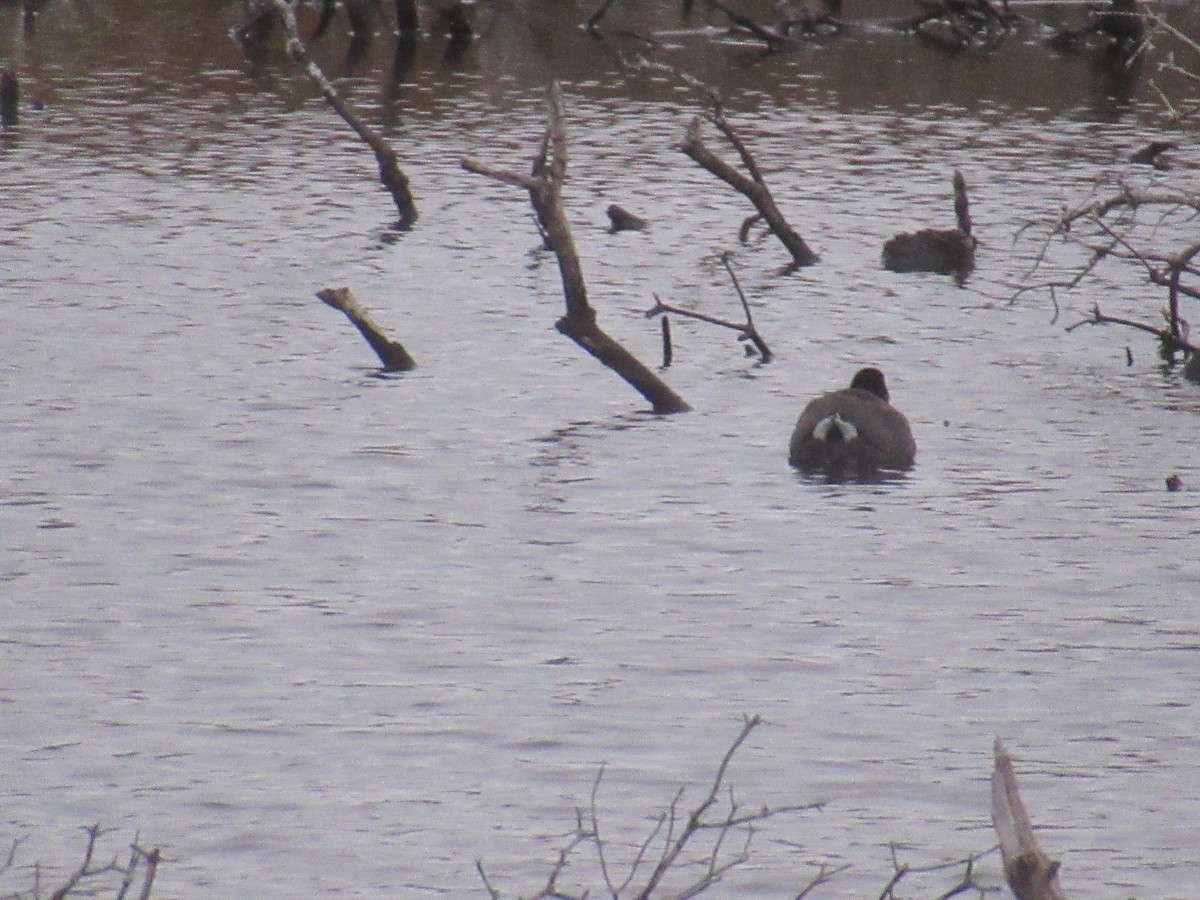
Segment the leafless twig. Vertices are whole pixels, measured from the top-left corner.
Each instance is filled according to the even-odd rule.
[[[601,833],[597,800],[604,772],[603,766],[594,781],[588,811],[576,810],[576,828],[559,853],[546,882],[531,900],[582,900],[589,892],[567,893],[557,884],[571,854],[584,843],[596,846],[605,894],[614,900],[647,900],[661,889],[668,876],[685,868],[684,856],[702,870],[689,883],[672,889],[672,896],[680,900],[698,896],[722,880],[727,873],[748,860],[756,824],[780,814],[821,809],[821,803],[759,808],[751,812],[741,812],[726,781],[732,758],[761,720],[757,715],[744,718],[742,730],[724,754],[709,790],[696,808],[684,814],[681,807],[685,791],[680,787],[667,807],[657,816],[647,837],[639,843],[626,876],[618,883],[607,848],[610,842]],[[796,899],[800,900],[818,884],[825,882],[841,869],[824,867]],[[480,862],[476,867],[492,900],[499,900],[500,895],[488,879]],[[698,850],[692,846],[700,833],[714,833],[711,843]],[[723,797],[729,807],[723,815],[709,816]],[[641,880],[644,868],[651,863],[651,849],[661,846],[650,872]],[[741,840],[732,850],[726,845],[737,835]]]
[[[37,900],[44,896],[51,900],[68,900],[73,897],[101,898],[111,891],[112,900],[126,900],[136,887],[136,900],[149,900],[160,859],[160,850],[143,848],[136,837],[130,845],[128,860],[123,863],[116,855],[104,862],[96,862],[99,841],[109,832],[97,824],[83,828],[87,837],[82,860],[50,893],[42,895],[43,868],[40,864],[33,865],[33,888],[27,896]],[[24,839],[13,840],[7,859],[0,868],[1,874],[15,867],[17,850]],[[13,894],[14,899],[27,895]]]
[[[721,254],[721,260],[729,274],[742,305],[746,318],[744,322],[738,323],[664,303],[657,293],[652,294],[655,300],[655,305],[645,312],[647,318],[662,314],[671,313],[733,330],[738,332],[738,339],[748,341],[757,349],[761,361],[765,363],[773,360],[773,353],[756,329],[748,302],[729,260],[729,253]]]

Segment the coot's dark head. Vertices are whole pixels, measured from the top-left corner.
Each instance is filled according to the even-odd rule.
[[[873,394],[885,401],[889,401],[889,395],[883,373],[877,368],[868,367],[860,370],[854,376],[850,386],[853,389],[860,389]]]

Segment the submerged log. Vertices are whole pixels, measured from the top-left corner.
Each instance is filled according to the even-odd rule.
[[[1032,824],[1020,795],[1011,758],[998,737],[994,746],[994,769],[992,779],[992,819],[1000,844],[1006,879],[1017,900],[1066,900],[1058,881],[1059,862],[1051,858],[1038,844]]]
[[[561,193],[566,174],[567,148],[564,111],[561,88],[556,81],[551,86],[548,107],[548,120],[540,152],[529,176],[497,169],[469,157],[460,161],[463,168],[527,190],[547,247],[555,253],[562,281],[566,312],[555,324],[558,330],[623,378],[651,403],[654,412],[666,414],[690,410],[690,406],[652,371],[596,325],[596,313],[589,302],[581,264],[566,217]]]
[[[882,255],[883,267],[896,272],[928,272],[956,275],[961,281],[973,269],[976,240],[973,236],[965,180],[959,171],[954,172],[955,209],[958,227],[954,229],[926,229],[913,233],[899,233],[885,243]]]
[[[606,213],[610,220],[612,232],[628,230],[645,230],[649,224],[643,219],[625,210],[614,203],[607,208]]]
[[[316,296],[330,306],[343,312],[350,321],[360,332],[377,355],[383,365],[384,371],[407,371],[415,368],[416,362],[401,344],[390,339],[384,333],[370,318],[357,302],[349,288],[327,288],[317,292]]]

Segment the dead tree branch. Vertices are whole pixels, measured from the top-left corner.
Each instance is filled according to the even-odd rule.
[[[829,882],[837,875],[848,870],[851,866],[847,863],[839,866],[832,866],[823,863],[818,866],[818,871],[792,900],[803,900],[819,887]]]
[[[398,227],[403,229],[410,228],[417,220],[418,212],[409,187],[409,180],[399,165],[399,157],[384,138],[362,119],[345,100],[310,55],[300,37],[292,5],[286,0],[272,0],[274,9],[283,25],[287,36],[287,52],[317,86],[330,105],[338,114],[373,151],[378,165],[380,181],[392,196],[400,216]]]
[[[721,99],[714,91],[692,76],[672,66],[650,62],[644,59],[639,61],[639,68],[667,72],[695,91],[709,107],[704,113],[693,118],[679,147],[682,152],[706,170],[744,195],[755,207],[758,213],[792,256],[794,268],[811,265],[818,261],[818,256],[791,226],[777,206],[756,159],[726,117]],[[705,119],[714,126],[736,152],[747,173],[741,172],[707,147],[702,132]],[[743,235],[747,226],[743,224]]]
[[[543,888],[533,895],[534,900],[580,900],[591,895],[587,889],[571,894],[557,885],[570,855],[585,843],[596,847],[604,895],[616,900],[649,900],[661,891],[669,876],[678,876],[682,870],[699,869],[684,885],[671,888],[671,896],[682,900],[702,895],[748,858],[756,824],[780,814],[821,809],[822,803],[760,808],[752,812],[741,812],[727,783],[728,770],[736,752],[762,720],[757,715],[744,718],[742,729],[720,760],[713,782],[697,807],[686,814],[680,809],[685,789],[680,787],[666,808],[657,816],[647,837],[639,843],[626,875],[617,882],[609,852],[611,843],[601,832],[597,800],[604,771],[602,766],[592,786],[589,811],[577,810],[575,831],[560,851]],[[817,876],[796,896],[798,900],[843,869],[823,866]],[[500,894],[490,883],[480,863],[476,866],[492,900],[499,900]],[[698,848],[694,846],[700,833],[713,834],[710,844]],[[721,798],[727,798],[727,812],[709,817]],[[741,837],[735,849],[726,848],[735,835]],[[660,848],[656,858],[651,854],[655,846]]]
[[[1104,314],[1095,304],[1090,314],[1085,318],[1066,327],[1065,331],[1070,332],[1084,325],[1095,325],[1114,324],[1139,330],[1155,336],[1166,351],[1181,351],[1196,356],[1200,351],[1200,347],[1181,337],[1176,337],[1171,334],[1170,327],[1156,327],[1152,324],[1132,319]]]
[[[160,850],[143,848],[136,840],[131,844],[129,858],[124,863],[116,855],[103,864],[95,860],[99,841],[108,832],[99,825],[92,825],[83,829],[87,837],[82,861],[58,886],[43,896],[41,883],[42,866],[34,865],[33,886],[29,896],[34,898],[47,897],[51,900],[68,900],[73,897],[99,898],[111,891],[114,900],[133,898],[137,900],[149,900],[160,859]],[[16,853],[21,841],[16,839],[0,872],[6,872],[14,868]]]
[[[978,861],[994,852],[998,847],[993,847],[984,852],[973,854],[965,858],[923,866],[913,866],[899,861],[897,849],[895,845],[891,846],[893,873],[880,895],[880,900],[896,900],[895,888],[907,875],[935,873],[962,867],[963,873],[958,883],[938,895],[934,900],[945,900],[968,891],[975,891],[981,896],[988,892],[998,891],[998,887],[981,883],[978,879],[974,866]]]
[[[1180,190],[1162,189],[1146,190],[1119,183],[1115,192],[1063,212],[1050,224],[1046,241],[1041,246],[1034,269],[1041,265],[1054,238],[1087,251],[1088,259],[1070,278],[1018,289],[1013,297],[1036,287],[1075,288],[1103,262],[1110,259],[1136,264],[1144,270],[1149,283],[1166,288],[1165,328],[1127,318],[1103,315],[1096,305],[1087,318],[1070,326],[1069,331],[1083,324],[1119,324],[1155,335],[1166,353],[1182,352],[1195,353],[1195,347],[1188,339],[1188,324],[1180,309],[1180,297],[1200,298],[1200,288],[1184,283],[1184,278],[1200,277],[1195,261],[1200,254],[1200,241],[1192,239],[1176,253],[1150,249],[1150,241],[1157,240],[1165,225],[1186,234],[1200,214],[1200,195]],[[1149,210],[1155,211],[1153,217],[1142,213]]]
[[[722,254],[722,261],[732,280],[746,316],[745,322],[738,323],[678,307],[663,302],[657,293],[652,294],[656,304],[644,313],[647,318],[668,313],[672,313],[736,331],[738,340],[750,342],[756,349],[762,362],[766,363],[773,359],[773,354],[755,327],[748,302],[729,261],[729,254]],[[747,348],[747,354],[752,352]]]
[[[719,102],[705,116],[737,151],[749,174],[743,174],[709,149],[703,140],[701,115],[694,117],[685,134],[680,150],[703,168],[741,193],[751,201],[771,230],[791,254],[794,268],[804,267],[816,263],[819,257],[790,225],[776,204],[755,159],[725,117]]]
[[[1050,858],[1040,846],[1033,831],[1033,827],[1019,792],[1011,758],[998,737],[994,745],[994,769],[992,779],[992,820],[1000,842],[1006,880],[1018,900],[1066,900],[1058,881],[1059,862]]]
[[[555,81],[549,92],[548,121],[541,148],[530,175],[523,175],[494,168],[471,158],[461,160],[463,169],[527,189],[547,246],[555,253],[563,286],[566,314],[555,323],[558,330],[623,378],[649,401],[656,413],[675,413],[690,409],[687,403],[648,368],[596,324],[596,314],[589,302],[581,264],[566,217],[561,191],[566,174],[567,146],[561,87]]]
[[[330,306],[343,312],[349,320],[359,331],[380,359],[384,372],[407,371],[415,368],[416,362],[401,344],[390,339],[373,321],[361,307],[349,288],[327,288],[317,292],[316,296]]]

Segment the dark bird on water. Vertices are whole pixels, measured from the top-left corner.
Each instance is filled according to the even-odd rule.
[[[962,174],[956,170],[953,179],[957,225],[956,229],[926,229],[913,233],[899,233],[885,243],[882,256],[883,267],[896,272],[929,272],[956,275],[961,284],[974,267],[977,242],[973,235],[966,184]]]
[[[805,473],[823,473],[835,480],[850,478],[870,480],[885,472],[906,470],[914,466],[916,446],[907,418],[891,404],[883,373],[878,368],[868,367],[856,372],[849,388],[826,393],[811,400],[799,417],[791,437],[789,452],[789,462]]]

